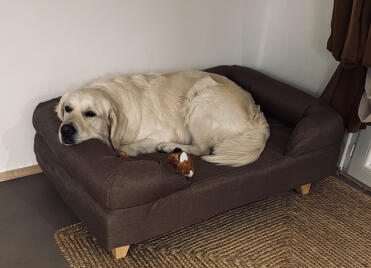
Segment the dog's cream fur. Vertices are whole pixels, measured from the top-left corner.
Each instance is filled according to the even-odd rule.
[[[214,163],[226,165],[241,166],[255,161],[261,153],[269,136],[269,127],[263,114],[255,103],[250,94],[225,77],[215,74],[198,71],[179,71],[181,72],[142,75],[109,77],[97,80],[80,89],[71,92],[64,95],[57,107],[57,113],[63,124],[71,123],[76,127],[75,144],[91,138],[98,138],[131,156],[154,152],[158,150],[169,152],[178,147],[190,154],[201,155],[204,160]],[[88,110],[94,111],[98,115],[94,117],[84,117],[83,113]],[[74,110],[68,113],[63,110],[67,104]]]

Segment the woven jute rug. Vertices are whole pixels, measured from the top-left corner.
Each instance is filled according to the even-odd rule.
[[[127,257],[116,261],[106,250],[99,246],[83,225],[79,223],[60,230],[54,235],[58,245],[71,267],[238,267],[371,267],[371,198],[333,177],[321,181],[313,186],[309,195],[305,196],[292,192],[276,195],[262,201],[256,202],[212,218],[204,222],[184,228],[130,247]]]

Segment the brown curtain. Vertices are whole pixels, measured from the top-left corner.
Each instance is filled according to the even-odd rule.
[[[332,54],[336,60],[340,62],[337,68],[320,98],[326,101],[338,112],[342,115],[345,126],[349,132],[355,132],[364,127],[358,116],[358,109],[361,98],[365,90],[365,82],[367,70],[367,66],[371,66],[371,30],[370,26],[371,20],[371,0],[334,0],[334,3],[331,26],[331,33],[327,44],[327,48]]]

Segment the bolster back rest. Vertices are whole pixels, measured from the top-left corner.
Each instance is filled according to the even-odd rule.
[[[243,88],[251,93],[256,103],[260,105],[263,111],[288,122],[295,125],[304,115],[307,108],[316,102],[316,98],[298,89],[276,80],[258,71],[246,67],[235,65],[231,66],[223,65],[204,70],[204,71],[219,74],[227,77]]]

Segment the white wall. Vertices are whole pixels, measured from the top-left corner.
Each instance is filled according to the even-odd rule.
[[[327,40],[330,33],[330,28],[333,0],[262,0],[258,1],[254,0],[245,1],[244,41],[243,64],[254,68],[290,84],[298,87],[318,97],[322,92],[337,65],[336,61],[332,57],[326,49]]]
[[[208,0],[162,0],[150,1],[138,0],[134,1],[126,0],[31,0],[0,1],[0,110],[0,172],[29,165],[36,163],[33,151],[33,140],[34,132],[31,122],[32,112],[37,103],[58,96],[71,89],[78,87],[89,80],[108,73],[129,73],[210,67],[220,64],[242,64],[242,44],[241,40],[242,19],[240,15],[240,1]]]
[[[29,165],[36,163],[33,151],[33,140],[34,132],[31,122],[32,112],[37,103],[60,95],[67,91],[78,87],[89,80],[108,73],[134,73],[208,67],[220,64],[242,64],[256,68],[266,73],[318,95],[332,72],[335,65],[325,47],[330,25],[332,0],[186,0],[158,0],[154,1],[136,0],[66,0],[62,1],[52,0],[14,0],[10,1],[0,0],[0,172]]]

